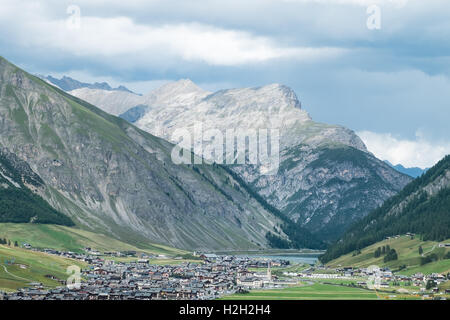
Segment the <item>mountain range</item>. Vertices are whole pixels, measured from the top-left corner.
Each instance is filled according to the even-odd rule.
[[[47,76],[37,75],[42,79],[52,84],[65,91],[69,91],[77,89],[85,88],[94,89],[99,89],[109,91],[119,91],[126,92],[134,94],[133,92],[124,86],[118,86],[117,88],[113,88],[106,82],[87,83],[81,82],[70,77],[64,76],[60,79],[55,78],[49,75]]]
[[[283,238],[288,238],[278,227],[283,220],[268,210],[222,167],[215,165],[175,165],[171,160],[172,144],[141,130],[124,120],[104,112],[92,105],[71,95],[24,71],[0,57],[0,147],[26,163],[43,181],[40,194],[54,209],[70,218],[80,228],[109,235],[121,240],[136,243],[151,241],[188,249],[255,249],[269,246],[266,236],[269,231]]]
[[[411,179],[373,156],[354,132],[344,127],[315,122],[304,109],[293,90],[283,85],[273,84],[255,88],[230,89],[211,92],[202,89],[187,79],[169,83],[142,96],[126,91],[83,87],[66,92],[44,80],[29,74],[1,58],[0,71],[0,147],[27,165],[42,181],[38,194],[57,212],[63,214],[79,227],[136,243],[150,241],[192,250],[241,249],[276,247],[309,248],[324,248],[324,242],[331,242],[340,237],[352,223],[359,220],[403,188]],[[172,160],[172,151],[177,140],[172,137],[177,128],[193,129],[199,121],[206,130],[279,130],[280,158],[276,170],[267,175],[261,164],[245,164],[223,165],[214,161],[177,165]],[[207,156],[193,147],[191,159],[200,159]],[[194,143],[211,143],[194,136]],[[231,152],[225,148],[225,158]]]
[[[335,240],[355,221],[363,217],[399,191],[412,179],[408,176],[400,173],[368,152],[363,142],[353,131],[341,126],[315,122],[304,109],[293,90],[283,85],[273,84],[255,88],[245,88],[222,90],[215,92],[203,90],[190,80],[184,79],[163,86],[144,95],[139,96],[124,92],[113,95],[104,90],[86,88],[70,91],[74,95],[96,105],[105,111],[123,117],[145,131],[174,143],[180,142],[173,137],[177,129],[184,128],[192,133],[197,123],[202,123],[203,131],[218,130],[223,133],[230,129],[239,130],[279,129],[280,141],[280,162],[276,174],[270,175],[261,174],[261,167],[253,165],[235,165],[230,167],[236,173],[259,195],[271,205],[298,224],[327,241]],[[202,142],[206,149],[209,142],[202,141],[203,137],[199,136],[192,144],[197,145]]]
[[[430,168],[421,169],[423,168],[415,167],[404,167],[404,166],[400,164],[394,165],[387,160],[384,160],[386,163],[395,169],[400,172],[408,175],[414,178],[416,178],[420,176],[428,170]]]

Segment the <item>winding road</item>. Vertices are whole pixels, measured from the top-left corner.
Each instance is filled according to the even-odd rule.
[[[436,243],[431,249],[431,250],[425,253],[422,253],[421,256],[424,257],[426,253],[427,254],[431,252],[436,248]]]
[[[3,269],[4,269],[6,273],[18,279],[30,282],[32,282],[32,280],[20,277],[21,276],[17,276],[13,274],[7,270],[6,266],[3,265]]]

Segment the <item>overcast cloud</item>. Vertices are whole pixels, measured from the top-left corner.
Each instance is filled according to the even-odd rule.
[[[446,0],[295,0],[200,1],[192,0],[113,1],[63,0],[34,1],[0,0],[0,55],[33,73],[72,76],[83,81],[107,81],[114,85],[123,84],[143,94],[163,83],[181,78],[189,78],[209,90],[246,86],[258,86],[276,82],[292,87],[314,120],[344,125],[360,133],[370,150],[382,159],[408,166],[429,167],[450,151],[450,105],[450,19],[450,3]],[[366,25],[368,17],[367,6],[378,4],[381,14],[381,30],[369,30]],[[68,23],[68,5],[77,5],[81,12],[79,29]]]

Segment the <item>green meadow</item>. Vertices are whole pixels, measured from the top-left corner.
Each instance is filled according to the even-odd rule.
[[[280,289],[252,290],[248,293],[244,294],[235,294],[224,297],[225,300],[369,300],[378,299],[377,295],[374,291],[363,289],[343,286],[330,284],[315,283],[311,284],[307,284],[300,286],[296,286]]]
[[[425,274],[438,273],[445,273],[450,272],[450,259],[444,259],[444,257],[450,250],[449,248],[440,248],[438,242],[421,240],[418,236],[412,238],[409,236],[402,236],[398,238],[388,239],[376,243],[361,250],[361,254],[349,253],[327,263],[327,267],[367,267],[372,265],[376,265],[382,267],[388,267],[392,270],[399,270],[398,272],[402,274],[408,275],[420,272]],[[374,257],[374,252],[379,247],[381,247],[389,245],[391,249],[395,249],[398,256],[398,260],[383,262],[384,255],[377,258]],[[439,257],[439,261],[434,261],[421,266],[421,256],[419,253],[419,246],[422,246],[424,256],[434,253]],[[450,241],[447,240],[442,243],[449,243]]]
[[[50,279],[45,275],[51,275],[59,279],[64,280],[69,276],[66,272],[68,266],[75,265],[81,268],[88,266],[84,263],[76,260],[59,257],[40,252],[36,252],[15,247],[0,245],[0,290],[7,291],[17,290],[18,288],[27,287],[32,282],[39,282],[49,288],[61,285],[58,281]]]

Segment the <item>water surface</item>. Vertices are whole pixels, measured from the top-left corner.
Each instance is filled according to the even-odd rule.
[[[281,254],[277,255],[273,254],[240,254],[235,256],[241,257],[258,258],[262,259],[281,260],[286,260],[290,261],[291,264],[299,264],[303,263],[310,264],[314,264],[318,261],[318,257],[321,255],[317,253],[306,254],[302,253],[294,254]]]

